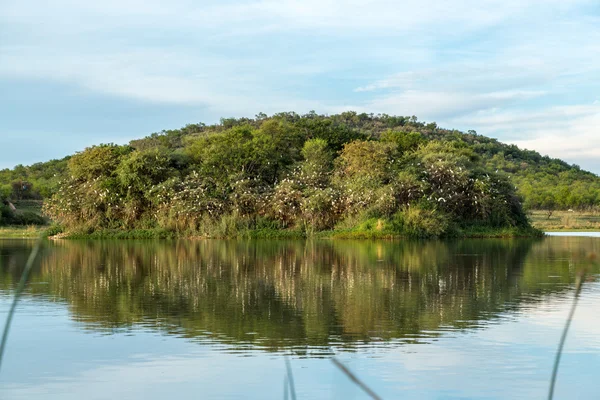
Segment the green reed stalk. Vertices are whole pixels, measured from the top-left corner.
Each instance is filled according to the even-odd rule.
[[[24,289],[34,262],[40,249],[42,240],[40,238],[36,243],[30,254],[23,271],[18,285],[6,320],[0,345],[0,368],[1,370],[2,361],[8,337],[8,335],[12,321],[16,308],[18,302]]]
[[[333,356],[331,359],[333,363],[357,385],[373,399],[378,400],[382,399],[354,374],[344,365]]]
[[[285,360],[287,373],[286,378],[286,387],[289,387],[289,391],[291,395],[291,400],[296,400],[296,395],[294,382],[293,375],[290,362],[288,358],[286,356]]]
[[[582,288],[583,280],[585,276],[585,271],[581,271],[577,277],[576,283],[576,287],[574,299],[560,340],[559,345],[555,359],[549,392],[548,396],[548,400],[552,400],[553,399],[556,380],[561,357],[568,332],[576,309]]]

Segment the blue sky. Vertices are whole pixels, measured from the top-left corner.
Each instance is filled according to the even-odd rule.
[[[99,2],[72,0],[0,0],[0,168],[57,158],[102,142],[124,143],[151,133],[196,122],[214,123],[222,117],[243,116],[284,111],[334,113],[346,110],[418,116],[420,120],[435,121],[443,127],[474,131],[575,163],[600,174],[600,3],[596,0],[456,0],[362,1],[314,0],[203,1],[181,0],[106,0]]]

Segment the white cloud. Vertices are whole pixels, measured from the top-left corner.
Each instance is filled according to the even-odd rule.
[[[561,11],[589,1],[578,1],[564,2],[556,0],[531,0],[527,2],[516,0],[463,0],[450,4],[443,0],[409,0],[401,2],[386,0],[265,0],[242,2],[205,1],[200,4],[189,0],[175,0],[167,3],[156,0],[147,1],[135,0],[108,0],[100,3],[69,0],[56,0],[41,3],[34,0],[8,1],[0,12],[0,18],[25,21],[32,17],[67,17],[75,15],[90,19],[115,18],[126,17],[131,21],[144,18],[156,18],[163,26],[177,23],[205,23],[211,26],[227,26],[240,21],[247,21],[252,25],[263,24],[266,20],[273,26],[284,29],[297,28],[322,28],[328,30],[369,29],[403,31],[440,24],[453,25],[455,30],[493,25],[511,16],[519,15],[541,7],[559,7]],[[72,28],[84,25],[83,21],[72,20],[68,25]]]
[[[401,2],[389,0],[302,0],[212,1],[108,0],[102,2],[9,0],[0,10],[3,41],[0,45],[0,78],[56,81],[78,86],[84,90],[148,102],[201,106],[219,117],[288,110],[330,112],[347,109],[379,113],[414,115],[451,127],[469,127],[486,134],[506,132],[525,136],[519,143],[559,156],[590,157],[597,152],[564,141],[565,134],[595,145],[597,118],[595,108],[545,125],[534,115],[548,116],[557,111],[578,113],[567,104],[585,108],[600,71],[600,20],[585,11],[595,0],[463,0],[451,3],[444,0],[410,0]]]
[[[572,160],[577,159],[600,158],[600,106],[591,107],[581,106],[575,106],[555,109],[557,114],[549,112],[545,121],[539,121],[537,125],[529,123],[531,127],[528,132],[533,138],[516,140],[513,142],[523,148],[534,149],[542,153],[552,155],[556,157],[564,157]],[[570,108],[585,109],[586,113],[582,115],[577,113],[573,114],[568,112]],[[561,111],[567,111],[562,115],[567,121],[561,121]]]
[[[486,110],[458,118],[450,118],[443,122],[443,126],[451,126],[477,130],[480,134],[498,138],[505,142],[512,143],[522,148],[539,151],[541,154],[564,159],[570,162],[579,164],[583,167],[597,171],[600,154],[600,103],[584,105],[552,106],[533,111],[529,110],[499,109]]]
[[[435,68],[431,67],[399,73],[355,89],[355,92],[373,92],[389,90],[416,90],[440,88],[447,90],[477,91],[496,90],[510,90],[516,87],[520,88],[540,85],[557,78],[560,73],[556,65],[546,63],[538,59],[525,59],[508,60],[493,58],[485,61],[473,60],[474,55],[457,62]]]
[[[414,89],[379,97],[362,106],[356,106],[355,108],[363,111],[374,110],[392,115],[400,115],[413,114],[430,121],[444,119],[453,115],[475,112],[481,110],[493,109],[511,102],[526,99],[542,96],[546,93],[542,91],[504,91],[484,93],[419,91]]]
[[[585,2],[495,0],[487,1],[465,0],[448,5],[446,1],[438,0],[395,2],[387,0],[362,1],[314,0],[265,0],[249,2],[204,2],[201,6],[189,0],[180,0],[171,2],[128,0],[95,3],[64,0],[42,3],[31,0],[12,1],[0,11],[0,21],[11,27],[35,26],[33,38],[24,33],[0,47],[3,62],[0,71],[2,75],[73,81],[87,89],[135,98],[161,102],[214,104],[216,109],[224,109],[220,106],[257,102],[244,96],[247,91],[256,94],[281,91],[271,87],[296,74],[308,76],[326,71],[332,74],[346,66],[328,62],[325,49],[319,49],[319,59],[291,57],[283,54],[236,55],[238,47],[248,45],[248,37],[270,34],[291,34],[295,30],[346,38],[345,46],[350,46],[352,39],[361,40],[371,34],[374,46],[364,45],[356,54],[348,47],[340,63],[352,63],[353,59],[370,55],[368,47],[389,47],[389,53],[377,60],[394,60],[422,46],[430,53],[439,51],[431,41],[438,42],[479,29],[487,29],[549,6],[565,11]],[[499,93],[514,91],[534,93],[526,87],[536,82],[549,80],[558,73],[534,56],[502,57],[489,66],[483,61],[473,62],[473,57],[478,57],[476,48],[466,61],[434,68],[422,65],[413,70],[399,73],[358,88],[359,92],[394,88],[404,91],[365,102],[363,107],[376,107],[370,111],[380,112],[398,102],[402,106],[415,102],[416,109],[408,113],[417,114],[429,109],[421,103],[439,104],[441,111],[427,114],[442,115],[455,109],[462,110],[461,104],[492,100]],[[144,36],[157,29],[176,35],[171,43],[154,43],[145,41]],[[408,35],[394,48],[384,41],[399,34]],[[441,93],[441,99],[424,100],[425,96]],[[468,100],[468,91],[485,91]],[[279,96],[265,95],[265,100],[271,98],[280,104]],[[450,108],[451,98],[458,98],[457,105]],[[529,47],[521,52],[535,53]],[[275,76],[281,79],[270,82]]]
[[[241,115],[257,111],[276,112],[283,109],[308,111],[323,104],[319,102],[310,102],[277,93],[266,88],[260,90],[260,79],[252,74],[252,69],[260,68],[259,62],[251,59],[238,60],[190,54],[182,55],[173,52],[149,49],[107,55],[88,53],[75,55],[66,53],[40,52],[36,47],[16,47],[3,51],[3,62],[0,66],[0,75],[26,78],[47,79],[74,84],[92,91],[152,102],[203,106],[223,115]],[[42,56],[45,63],[35,62]]]
[[[455,60],[424,68],[411,68],[355,88],[355,92],[368,98],[364,107],[392,114],[414,114],[425,120],[434,120],[446,128],[473,129],[486,136],[491,136],[546,154],[597,169],[599,165],[593,159],[600,157],[600,104],[593,102],[600,85],[596,77],[600,75],[600,31],[597,18],[583,17],[575,23],[570,14],[549,16],[547,10],[539,16],[531,16],[530,25],[518,24],[510,31],[502,35],[502,39],[489,42],[490,49],[475,47],[472,53],[463,54]],[[542,24],[537,18],[548,19]]]

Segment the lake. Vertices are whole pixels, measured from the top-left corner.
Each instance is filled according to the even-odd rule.
[[[600,253],[600,238],[563,236],[537,239],[434,241],[224,241],[57,241],[44,244],[16,313],[0,375],[0,399],[202,399],[284,399],[285,359],[290,361],[298,399],[364,399],[369,398],[329,360],[334,355],[384,399],[526,399],[546,397],[556,349],[574,293],[575,276],[580,268],[589,268],[563,355],[556,390],[556,398],[597,398],[600,361],[600,284],[597,280],[600,269],[588,260],[590,253]],[[15,287],[34,241],[0,240],[0,317],[5,320]]]

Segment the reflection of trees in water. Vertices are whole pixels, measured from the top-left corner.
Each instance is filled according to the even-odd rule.
[[[520,299],[559,290],[572,278],[565,254],[572,253],[569,242],[514,240],[474,240],[450,242],[256,241],[215,241],[132,242],[68,241],[53,243],[45,249],[32,280],[47,284],[30,286],[29,293],[42,295],[55,301],[67,301],[75,318],[95,329],[116,328],[139,324],[188,337],[218,336],[221,340],[235,343],[250,342],[271,349],[289,345],[327,345],[336,343],[410,337],[438,331],[447,325],[458,328],[472,326],[518,304]],[[0,242],[0,283],[5,289],[17,280],[27,255],[26,242]],[[549,275],[556,276],[554,285],[547,285]]]

